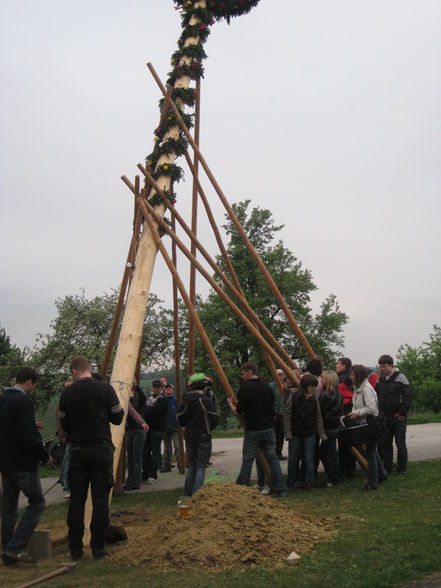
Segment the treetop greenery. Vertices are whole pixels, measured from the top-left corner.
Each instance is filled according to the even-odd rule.
[[[413,348],[407,344],[402,345],[399,349],[397,357],[397,364],[409,380],[414,391],[414,397],[413,408],[418,410],[440,412],[441,410],[441,328],[434,324],[433,331],[429,337],[429,341],[423,343],[421,346]]]

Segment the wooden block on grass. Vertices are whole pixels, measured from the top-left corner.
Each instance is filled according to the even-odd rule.
[[[27,547],[27,552],[34,557],[38,559],[46,559],[52,557],[51,546],[51,539],[49,530],[36,530],[33,534],[31,539]]]

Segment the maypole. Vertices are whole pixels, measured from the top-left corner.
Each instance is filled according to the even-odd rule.
[[[231,18],[247,13],[258,4],[258,0],[224,0],[220,1],[206,0],[189,1],[177,0],[177,4],[182,12],[182,33],[178,41],[178,49],[173,55],[171,60],[173,68],[167,81],[168,85],[173,88],[171,96],[187,126],[192,126],[191,116],[183,111],[185,106],[194,107],[197,91],[190,86],[191,81],[199,79],[203,74],[202,62],[206,56],[203,45],[209,34],[209,27],[217,20],[225,19],[229,22]],[[157,252],[154,236],[148,224],[144,223],[135,259],[133,276],[128,294],[111,378],[111,382],[127,412],[131,383],[135,372],[152,276]],[[147,168],[168,199],[174,203],[176,197],[172,189],[173,183],[180,180],[182,176],[182,169],[173,162],[187,150],[187,141],[180,129],[174,111],[170,108],[162,119],[159,127],[155,129],[156,148],[146,159]],[[112,426],[112,439],[115,447],[114,474],[116,471],[124,434],[124,422],[119,427]],[[157,214],[162,218],[166,209],[161,198],[152,187],[147,198],[150,205],[154,207]],[[164,105],[163,99],[159,104]]]

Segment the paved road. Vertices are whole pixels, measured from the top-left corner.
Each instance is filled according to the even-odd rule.
[[[213,439],[213,455],[212,459],[213,465],[207,469],[206,480],[234,480],[237,476],[241,462],[242,439]],[[441,458],[441,423],[436,424],[414,425],[407,427],[407,444],[409,452],[409,460],[414,461],[429,459]],[[184,477],[174,470],[169,473],[159,474],[158,483],[151,485],[143,484],[140,492],[158,491],[179,488],[183,489]],[[62,489],[60,484],[56,484],[46,495],[46,503],[50,504],[64,501]],[[51,487],[57,480],[57,478],[43,478],[42,483],[44,491]],[[23,506],[27,503],[25,497],[21,494],[19,506]],[[281,461],[282,467],[286,471],[286,461]]]

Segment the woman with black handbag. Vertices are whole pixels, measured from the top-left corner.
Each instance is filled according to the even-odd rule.
[[[364,424],[379,416],[378,402],[376,393],[368,381],[368,377],[369,373],[366,367],[362,365],[353,365],[349,375],[354,387],[353,406],[352,411],[348,416],[351,421],[357,420],[359,424]],[[376,490],[379,486],[379,482],[387,479],[387,475],[377,451],[377,444],[378,440],[376,435],[370,431],[366,449],[366,457],[368,465],[368,481],[363,490]]]

